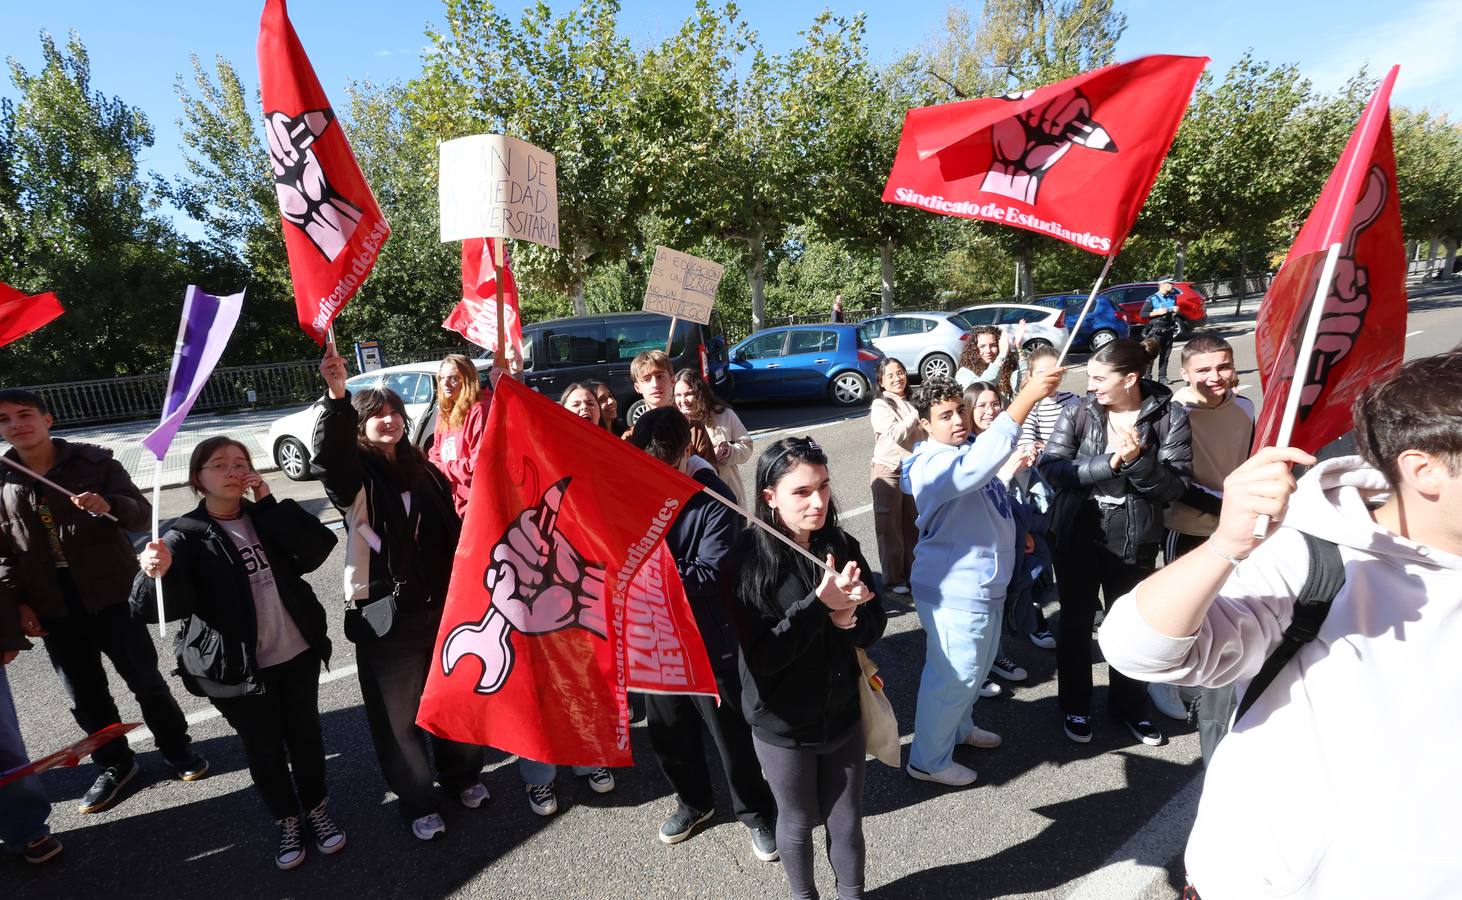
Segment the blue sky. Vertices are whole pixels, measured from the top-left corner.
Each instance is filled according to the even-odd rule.
[[[1434,108],[1457,116],[1462,110],[1462,20],[1456,0],[1395,0],[1383,5],[1353,0],[1117,0],[1130,24],[1118,48],[1119,59],[1155,52],[1209,55],[1220,74],[1249,46],[1260,59],[1294,63],[1323,90],[1337,87],[1364,62],[1377,74],[1393,63],[1402,63],[1393,103]],[[48,30],[63,43],[68,30],[77,29],[90,52],[95,88],[146,110],[158,141],[144,159],[143,167],[171,177],[183,168],[176,123],[180,108],[173,86],[177,74],[190,72],[188,56],[194,51],[209,64],[218,53],[230,59],[251,82],[255,73],[254,48],[262,0],[152,0],[145,4],[100,0],[3,0],[0,57],[13,57],[31,71],[39,67],[39,31]],[[350,78],[383,81],[408,78],[418,72],[425,25],[442,20],[442,0],[292,0],[290,15],[327,93],[338,105]],[[841,14],[867,13],[870,46],[877,61],[887,60],[924,42],[941,22],[946,4],[935,0],[878,0],[810,2],[795,0],[741,0],[739,7],[772,51],[795,45],[798,32],[825,6]],[[654,42],[672,31],[693,6],[688,0],[624,0],[620,28],[638,44]],[[502,0],[501,8],[517,12],[523,0]],[[14,95],[6,70],[0,95]],[[575,3],[551,0],[554,9],[569,9]]]

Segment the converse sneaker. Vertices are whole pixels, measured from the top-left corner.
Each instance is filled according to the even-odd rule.
[[[985,698],[999,698],[1004,692],[1004,688],[999,684],[993,680],[987,679],[982,685],[979,691],[980,697]]]
[[[471,809],[477,809],[490,798],[490,791],[484,784],[477,782],[459,792],[459,800],[464,807]]]
[[[663,822],[658,835],[660,841],[666,844],[675,844],[688,839],[697,827],[712,817],[714,810],[709,810],[704,813],[699,813],[682,806],[678,806],[675,812]],[[755,835],[753,841],[755,848]]]
[[[307,814],[306,819],[318,850],[325,854],[332,854],[344,849],[346,842],[346,834],[338,829],[329,815],[327,808],[328,800],[322,800],[320,804]]]
[[[1057,642],[1053,634],[1048,630],[1042,630],[1029,635],[1030,641],[1039,648],[1047,650],[1052,650],[1056,648]]]
[[[289,816],[276,822],[281,828],[280,844],[275,858],[276,866],[282,870],[290,870],[301,864],[304,860],[306,852],[302,836],[301,821],[299,816]]]
[[[1092,731],[1088,716],[1082,715],[1065,715],[1064,728],[1066,736],[1073,742],[1084,744],[1090,742],[1092,738]]]
[[[1188,717],[1188,709],[1181,697],[1177,686],[1169,684],[1150,683],[1147,687],[1147,691],[1157,711],[1169,718],[1180,721],[1186,721]]]
[[[755,826],[751,829],[751,841],[753,852],[757,859],[764,862],[773,862],[778,861],[780,857],[776,842],[774,828],[767,826]]]
[[[589,773],[586,777],[590,787],[595,793],[603,794],[613,791],[615,787],[615,781],[613,775],[608,768],[600,767]]]
[[[949,766],[937,772],[927,772],[916,767],[911,762],[907,766],[907,774],[914,779],[931,782],[954,787],[966,786],[975,782],[977,778],[976,770],[951,761]]]
[[[1165,739],[1161,732],[1149,721],[1144,719],[1134,722],[1125,722],[1128,728],[1136,739],[1149,746],[1158,746],[1164,743]]]
[[[526,785],[525,789],[532,811],[539,816],[551,816],[557,812],[558,806],[553,784],[534,784]]]
[[[966,745],[982,749],[993,749],[999,747],[1002,742],[1001,736],[995,733],[972,725],[972,730],[963,743]]]
[[[445,825],[440,815],[434,813],[415,819],[411,824],[412,833],[420,840],[429,841],[445,833]]]
[[[27,863],[36,864],[44,863],[59,854],[63,848],[61,842],[53,835],[48,834],[25,845],[21,854]]]
[[[993,674],[1004,680],[1014,682],[1021,682],[1027,679],[1028,675],[1027,671],[1006,657],[1000,656],[993,662],[991,670]]]
[[[134,758],[127,768],[109,767],[100,774],[85,794],[78,808],[79,812],[86,814],[100,812],[113,805],[122,789],[140,771]]]

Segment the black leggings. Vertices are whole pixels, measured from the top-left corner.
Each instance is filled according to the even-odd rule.
[[[251,777],[272,818],[278,820],[312,810],[326,799],[325,759],[318,709],[319,656],[308,650],[283,663],[258,670],[262,693],[210,700],[242,739]]]
[[[827,851],[836,879],[838,900],[860,900],[864,895],[865,842],[862,826],[865,743],[861,722],[839,738],[817,750],[777,747],[753,735],[753,745],[778,806],[776,833],[778,849],[794,900],[816,900],[819,896],[814,878],[811,833],[817,825],[826,825]]]

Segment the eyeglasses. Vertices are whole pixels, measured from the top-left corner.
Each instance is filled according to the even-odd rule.
[[[974,404],[973,409],[978,410],[1000,410],[1002,405],[998,402],[990,402],[986,403],[978,403]]]
[[[201,467],[207,470],[215,472],[221,472],[229,475],[240,474],[247,474],[252,471],[252,467],[246,464],[212,464]]]

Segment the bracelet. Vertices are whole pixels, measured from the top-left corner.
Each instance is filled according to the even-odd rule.
[[[831,622],[837,627],[844,630],[850,630],[856,626],[858,622],[856,613],[847,625],[841,625],[835,621]]]
[[[1239,565],[1246,557],[1237,557],[1223,552],[1213,547],[1211,543],[1205,542],[1204,547],[1214,554],[1227,562],[1236,569]]]

